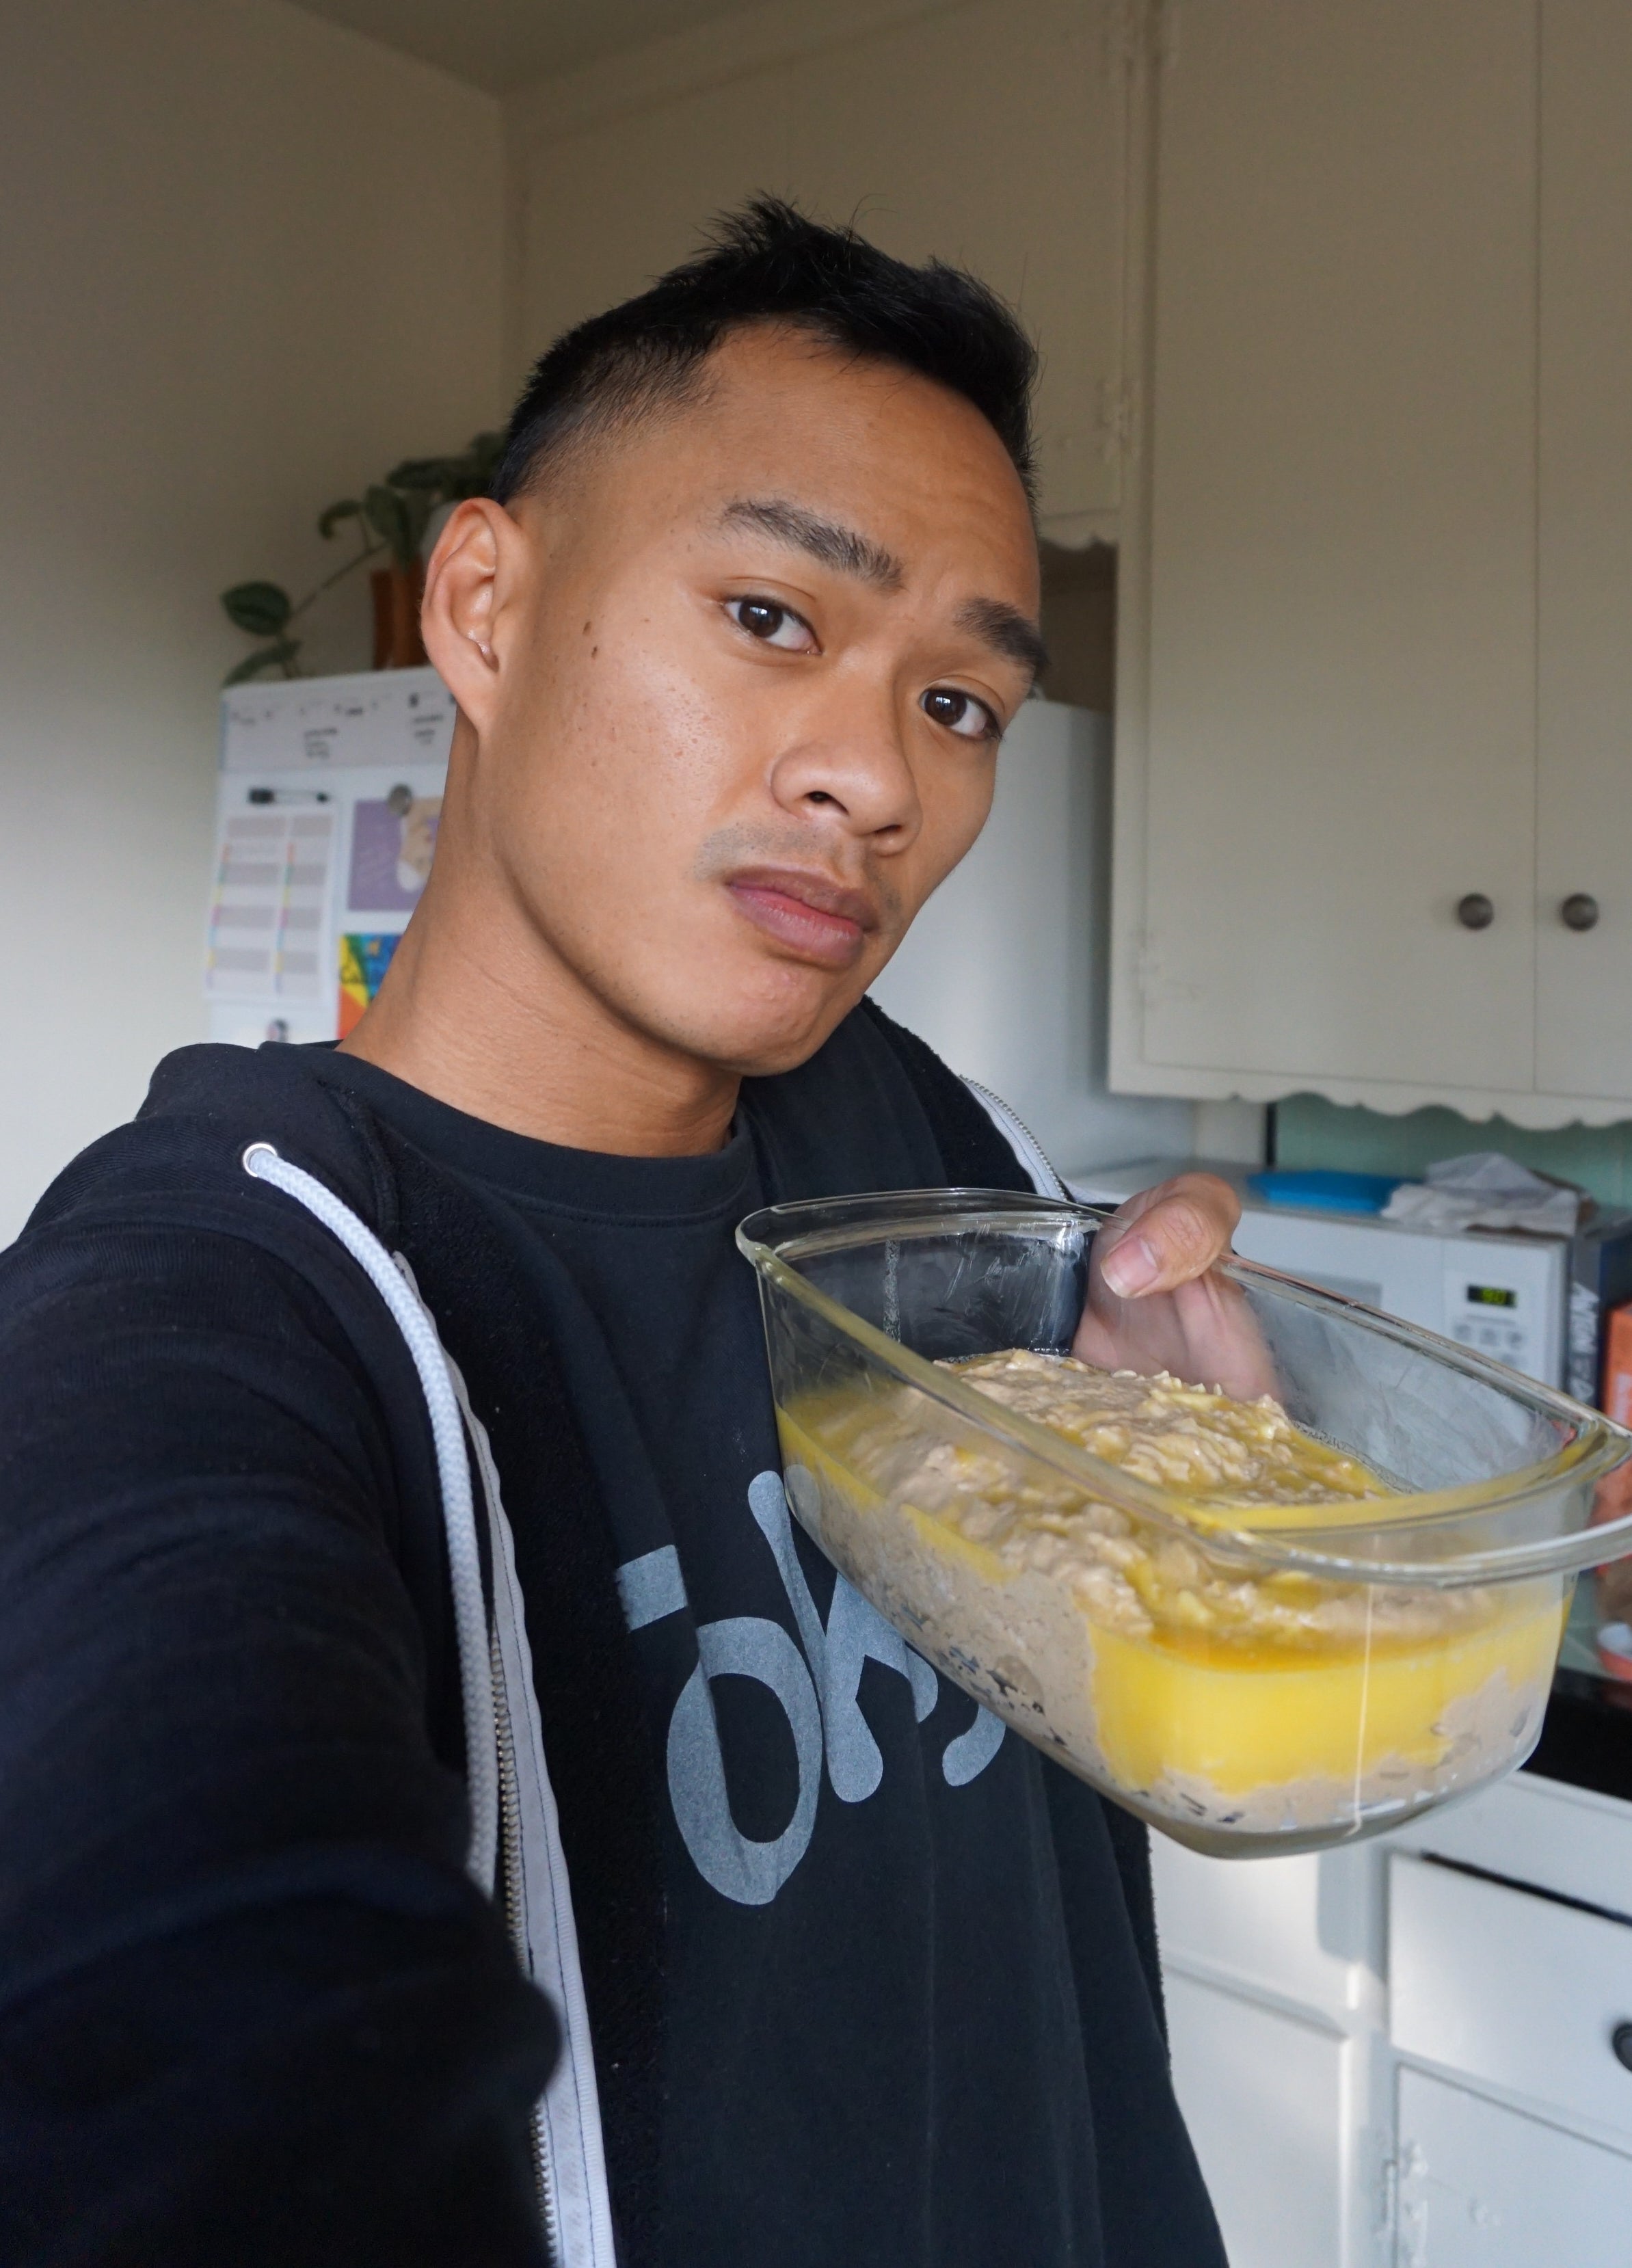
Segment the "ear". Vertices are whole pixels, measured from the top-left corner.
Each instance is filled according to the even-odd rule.
[[[505,629],[513,611],[507,606],[526,571],[527,545],[522,530],[503,506],[488,498],[460,501],[445,526],[428,563],[422,611],[422,634],[428,655],[462,711],[481,731],[494,705],[502,673]]]

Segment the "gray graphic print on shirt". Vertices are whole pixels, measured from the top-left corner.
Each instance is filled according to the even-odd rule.
[[[698,1627],[699,1661],[679,1697],[671,1719],[666,1756],[669,1793],[680,1837],[698,1872],[721,1895],[744,1905],[768,1904],[800,1862],[814,1832],[823,1760],[835,1796],[848,1805],[862,1802],[877,1790],[884,1775],[883,1757],[858,1701],[862,1674],[868,1659],[901,1675],[910,1685],[915,1720],[922,1724],[937,1705],[940,1679],[842,1575],[837,1575],[825,1628],[795,1550],[787,1494],[810,1484],[808,1475],[795,1466],[786,1480],[769,1469],[756,1476],[747,1490],[748,1508],[774,1558],[798,1634],[799,1645],[779,1623],[758,1616],[730,1617]],[[798,1763],[798,1791],[791,1818],[780,1835],[767,1842],[744,1836],[733,1819],[709,1683],[728,1674],[753,1679],[773,1694],[787,1718]],[[686,1592],[677,1551],[670,1545],[625,1564],[617,1575],[626,1616],[632,1631],[685,1608]],[[968,1729],[949,1742],[941,1758],[943,1777],[953,1788],[968,1785],[991,1762],[1004,1737],[1003,1725],[982,1707]]]

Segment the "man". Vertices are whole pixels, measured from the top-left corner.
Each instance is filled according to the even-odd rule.
[[[457,509],[430,563],[423,635],[459,710],[432,874],[378,1000],[342,1050],[188,1049],[164,1064],[143,1113],[64,1174],[0,1270],[1,2258],[30,2263],[565,2264],[622,2268],[1202,2268],[1223,2255],[1167,2079],[1141,1835],[912,1658],[786,1520],[751,1274],[731,1246],[734,1223],[762,1203],[865,1188],[1030,1184],[1012,1149],[959,1081],[862,996],[988,812],[999,741],[1039,666],[1037,558],[1027,497],[1029,346],[983,289],[762,203],[726,226],[711,252],[547,354],[517,412],[496,496]],[[1187,1352],[1219,1328],[1208,1270],[1234,1223],[1229,1192],[1205,1180],[1146,1194],[1100,1241],[1083,1344]],[[871,1769],[834,1775],[837,1712],[860,1712]],[[474,1454],[448,1442],[457,1415],[420,1300],[458,1370]],[[827,1764],[796,1740],[790,1693],[825,1709]],[[496,1759],[504,1843],[494,1907]]]

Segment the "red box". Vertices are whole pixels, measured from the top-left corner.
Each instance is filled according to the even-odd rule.
[[[1606,1414],[1621,1424],[1632,1425],[1632,1302],[1613,1309],[1606,1319],[1601,1403]]]

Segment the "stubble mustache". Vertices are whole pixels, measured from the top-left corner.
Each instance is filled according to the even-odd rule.
[[[742,870],[758,866],[817,871],[843,887],[864,890],[876,903],[879,930],[894,946],[908,924],[901,892],[868,862],[859,873],[834,873],[825,857],[814,850],[807,834],[796,828],[761,827],[735,822],[705,836],[694,858],[693,879],[705,883],[724,881]]]

